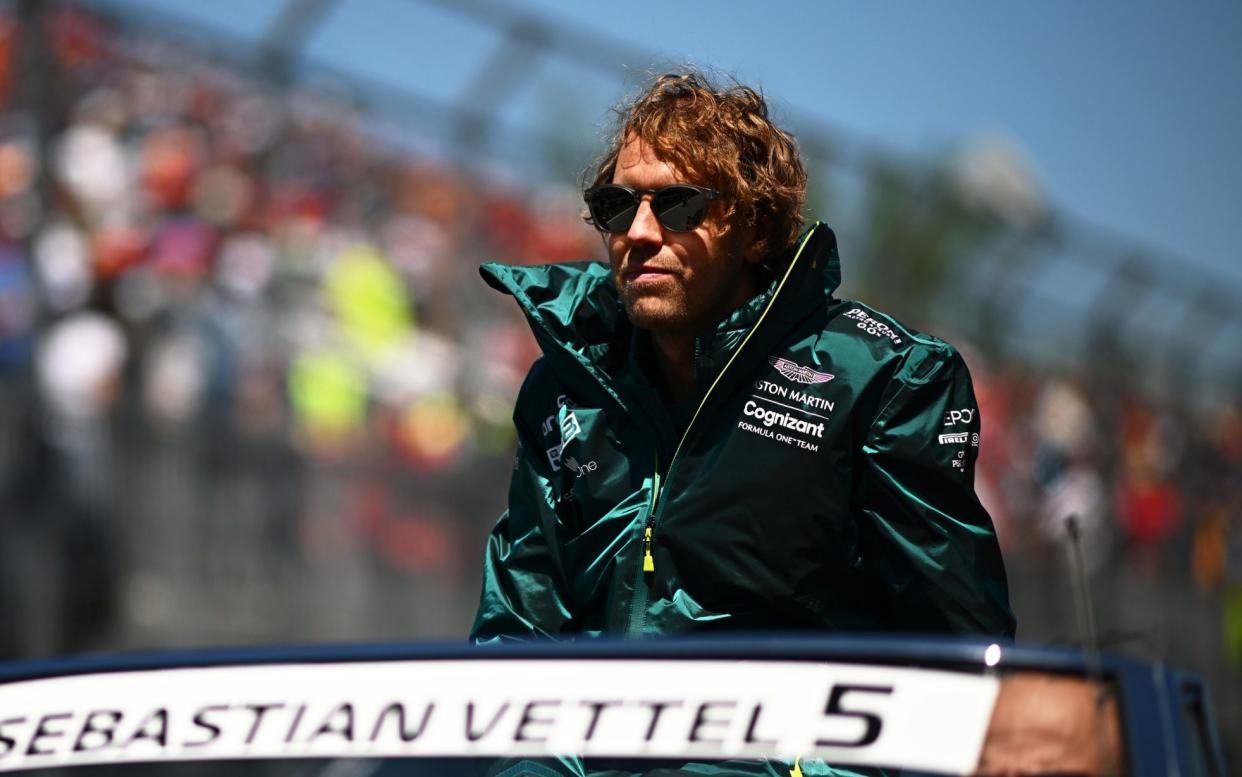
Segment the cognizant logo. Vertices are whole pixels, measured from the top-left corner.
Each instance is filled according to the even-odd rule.
[[[777,426],[794,431],[810,434],[818,438],[823,438],[825,423],[813,423],[800,419],[790,413],[768,410],[751,399],[744,405],[744,414],[759,419],[763,426],[768,427]]]

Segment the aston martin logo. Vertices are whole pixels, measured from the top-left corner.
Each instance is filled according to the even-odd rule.
[[[769,362],[786,378],[792,381],[804,384],[816,384],[823,383],[833,380],[835,375],[823,372],[819,372],[786,359],[777,357],[770,357]]]

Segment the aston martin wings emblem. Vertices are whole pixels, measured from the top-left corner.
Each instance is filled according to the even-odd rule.
[[[805,384],[818,384],[830,381],[836,377],[832,374],[817,371],[805,366],[800,365],[790,360],[777,357],[770,357],[769,362],[786,378],[792,381]]]

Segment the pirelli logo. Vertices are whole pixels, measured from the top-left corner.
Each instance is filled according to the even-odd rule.
[[[967,442],[969,438],[969,432],[962,432],[960,433],[956,433],[942,434],[938,436],[939,443],[943,445],[948,444],[963,444]]]

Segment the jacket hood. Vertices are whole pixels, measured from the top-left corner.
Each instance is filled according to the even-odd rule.
[[[543,352],[552,362],[585,368],[600,379],[628,354],[631,328],[607,264],[599,262],[573,262],[526,266],[486,263],[479,269],[484,280],[493,288],[513,296],[527,317]],[[779,333],[831,299],[842,278],[834,231],[818,221],[791,247],[792,256],[768,288],[732,313],[701,338],[701,351],[709,362],[721,362],[761,320],[772,323],[764,329]]]

